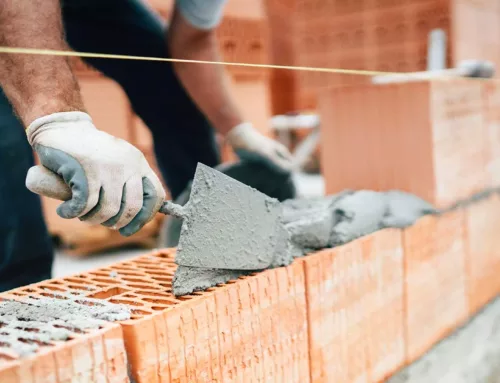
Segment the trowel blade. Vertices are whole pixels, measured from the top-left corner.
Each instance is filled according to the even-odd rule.
[[[279,202],[254,189],[202,164],[198,164],[192,187],[190,198],[186,206],[176,258],[176,264],[183,266],[222,269],[245,270],[260,270],[269,267],[272,263],[276,247],[281,215],[281,207]]]

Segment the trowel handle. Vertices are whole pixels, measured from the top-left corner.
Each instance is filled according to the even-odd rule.
[[[63,180],[60,176],[40,164],[29,169],[26,179],[26,185],[28,189],[34,193],[63,201],[69,201],[72,197],[72,193],[71,189]],[[184,218],[184,208],[180,205],[175,204],[170,201],[165,201],[159,211],[162,213],[180,218]]]
[[[164,214],[173,216],[177,218],[184,218],[184,207],[180,205],[174,203],[170,201],[165,201],[159,211],[159,212]]]
[[[26,187],[34,193],[41,195],[47,196],[47,197],[63,201],[69,201],[72,197],[72,193],[71,189],[60,176],[45,167],[41,165],[38,165],[30,168],[27,174],[26,181]]]

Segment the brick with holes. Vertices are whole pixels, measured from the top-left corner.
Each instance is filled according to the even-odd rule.
[[[457,66],[460,61],[469,59],[488,60],[500,66],[500,32],[500,15],[497,2],[457,1],[403,1],[385,0],[363,1],[335,0],[330,1],[292,0],[267,0],[271,41],[271,55],[273,64],[393,72],[427,71],[429,36],[434,29],[440,29],[446,34],[447,42],[443,56],[443,67],[448,68]],[[358,81],[369,82],[369,76],[351,76],[347,74],[314,73],[306,74],[298,70],[286,77],[281,75],[282,70],[274,70],[272,74],[276,81],[274,100],[279,107],[278,113],[317,107],[321,91],[329,87],[339,87],[354,84]],[[294,97],[281,90],[292,88]],[[483,29],[490,31],[487,35],[480,33]]]
[[[127,371],[127,360],[122,331],[120,326],[103,320],[97,320],[93,317],[77,314],[70,318],[72,308],[78,308],[80,297],[74,300],[66,311],[61,311],[60,316],[54,316],[54,311],[47,311],[54,302],[50,298],[44,297],[36,293],[29,293],[29,296],[3,294],[0,306],[0,382],[5,383],[69,383],[74,381],[121,383],[129,382]],[[92,301],[84,301],[94,307],[100,302]],[[59,300],[69,299],[61,295]]]
[[[175,269],[174,250],[163,250],[104,268],[61,279],[47,281],[9,292],[11,296],[22,297],[34,293],[57,297],[60,293],[87,297],[130,307],[131,318],[120,322],[132,376],[137,383],[230,381],[241,379],[257,381],[279,380],[285,377],[287,382],[309,382],[309,370],[307,326],[303,264],[300,260],[286,268],[265,271],[203,292],[177,298],[172,293],[172,280]]]

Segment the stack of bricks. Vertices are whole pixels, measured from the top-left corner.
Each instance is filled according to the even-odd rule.
[[[381,190],[397,189],[413,193],[440,208],[448,208],[454,204],[488,188],[499,186],[497,173],[500,160],[500,126],[498,122],[498,91],[500,84],[496,81],[487,82],[470,79],[440,80],[381,85],[364,85],[336,89],[326,92],[320,101],[322,124],[321,131],[323,148],[321,162],[327,193],[334,193],[347,188]]]
[[[425,217],[401,234],[404,253],[405,355],[407,363],[411,363],[420,357],[438,341],[447,336],[500,293],[500,285],[496,278],[500,265],[500,243],[494,234],[500,221],[500,202],[496,191],[500,186],[498,175],[500,159],[500,142],[499,105],[500,83],[495,80],[454,79],[412,82],[386,85],[363,85],[329,90],[320,97],[320,113],[322,121],[322,169],[328,195],[345,189],[400,190],[412,193],[432,203],[442,211],[441,215]]]
[[[500,2],[496,0],[471,1],[467,0],[360,0],[356,1],[336,0],[331,1],[315,0],[267,0],[273,47],[273,64],[394,72],[426,71],[429,33],[435,29],[441,29],[447,34],[447,67],[453,67],[463,59],[475,59],[490,60],[500,67]],[[273,75],[273,105],[276,113],[284,113],[289,111],[316,108],[320,91],[333,87],[368,83],[371,78],[363,76],[314,72],[277,70]],[[289,94],[290,90],[295,94],[292,98]]]
[[[258,64],[270,64],[269,27],[263,0],[230,0],[227,4],[223,20],[217,31],[221,47],[222,57],[224,61],[228,62]],[[242,111],[245,118],[253,123],[257,129],[266,135],[270,134],[269,122],[271,115],[270,70],[266,68],[254,67],[226,66],[226,70],[230,73],[232,80],[233,96]]]
[[[499,240],[495,230],[500,222],[500,195],[493,193],[443,214],[425,217],[406,229],[384,229],[339,247],[318,252],[297,260],[291,266],[265,271],[182,297],[172,295],[175,249],[163,250],[103,268],[60,279],[50,280],[3,293],[0,298],[21,300],[31,296],[64,299],[64,294],[78,295],[130,306],[131,319],[106,326],[100,330],[76,335],[69,341],[41,345],[37,354],[26,358],[13,355],[6,344],[0,347],[0,381],[6,383],[69,382],[80,376],[86,382],[128,382],[126,363],[133,381],[140,383],[208,382],[237,381],[380,383],[420,357],[500,294],[498,275],[500,271]]]
[[[252,276],[243,278],[205,292],[177,298],[171,293],[174,270],[173,251],[166,250],[101,269],[58,280],[51,280],[8,292],[0,297],[4,299],[22,299],[33,294],[59,298],[63,294],[80,294],[84,296],[130,306],[132,310],[131,320],[120,322],[130,371],[135,383],[171,382],[260,381],[305,382],[309,380],[309,369],[306,295],[303,262],[297,262],[290,267],[271,270]],[[19,380],[18,375],[11,375],[11,361],[4,361],[0,349],[0,382],[5,383],[55,382],[46,379],[42,370],[34,380]],[[70,341],[60,346],[70,356],[78,346]],[[39,364],[48,346],[40,348],[39,353],[31,358]],[[61,365],[50,365],[46,367],[52,375],[57,375]],[[30,359],[13,361],[23,366],[33,364]],[[108,375],[109,382],[127,382]],[[98,382],[99,380],[88,379],[84,382]]]

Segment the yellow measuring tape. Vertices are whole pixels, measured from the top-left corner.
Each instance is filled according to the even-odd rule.
[[[206,64],[232,66],[260,68],[276,69],[319,72],[368,76],[387,75],[400,75],[404,73],[400,72],[389,72],[332,68],[292,66],[265,64],[258,64],[218,61],[211,61],[180,59],[156,57],[137,56],[110,54],[70,51],[43,49],[8,47],[0,46],[0,53],[9,53],[39,55],[48,55],[72,57],[91,58],[121,59],[126,60],[167,62]]]
[[[0,53],[17,54],[46,55],[87,58],[95,58],[114,59],[144,61],[148,61],[180,63],[207,64],[229,66],[275,69],[316,72],[341,74],[365,76],[392,76],[414,78],[418,79],[422,72],[392,72],[335,68],[316,67],[294,66],[266,64],[257,64],[236,62],[196,60],[141,56],[110,54],[59,50],[28,48],[10,47],[0,46]],[[431,80],[452,80],[453,77],[436,75],[438,76],[432,76]],[[491,78],[469,77],[467,79],[481,80],[498,81],[498,78]]]

